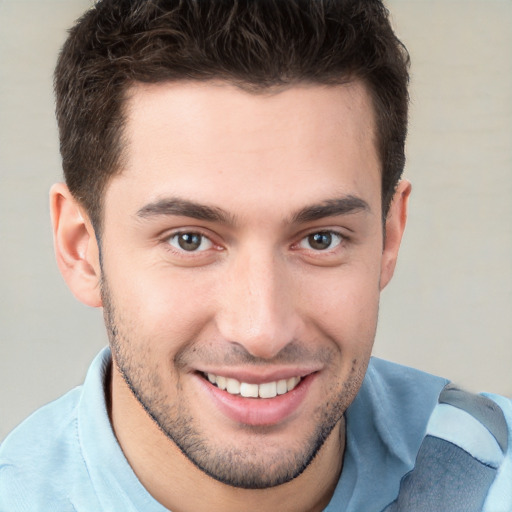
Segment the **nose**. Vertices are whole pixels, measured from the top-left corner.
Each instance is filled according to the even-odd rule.
[[[272,359],[286,346],[299,337],[301,322],[299,314],[296,310],[292,279],[286,268],[286,263],[271,253],[264,254],[249,250],[250,254],[240,254],[229,266],[223,286],[217,318],[217,327],[224,340],[243,346],[248,353],[259,358]]]

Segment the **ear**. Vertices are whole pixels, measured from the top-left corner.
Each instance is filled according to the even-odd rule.
[[[396,264],[399,249],[407,218],[408,208],[408,203],[412,188],[411,183],[406,180],[401,180],[398,185],[394,194],[386,220],[385,227],[385,237],[381,263],[380,289],[382,290],[389,282],[393,275]]]
[[[90,307],[102,307],[100,287],[101,270],[99,260],[99,250],[94,230],[88,217],[72,195],[66,185],[62,183],[57,183],[50,190],[50,203],[54,240],[54,247],[58,266],[68,286],[77,299]]]

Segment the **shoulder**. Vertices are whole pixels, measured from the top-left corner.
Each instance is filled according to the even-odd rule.
[[[512,400],[499,395],[488,393],[483,393],[482,396],[497,404],[499,411],[500,422],[506,425],[501,427],[501,435],[496,438],[503,452],[503,458],[501,459],[497,470],[496,477],[491,486],[484,505],[483,512],[512,512]],[[495,427],[490,430],[496,435],[496,429],[500,427]],[[503,419],[500,418],[503,414]]]
[[[63,450],[68,445],[70,438],[74,436],[76,429],[77,407],[81,392],[81,386],[70,391],[60,398],[40,408],[32,414],[10,433],[0,446],[0,460],[2,465],[23,461],[27,459],[34,460],[48,455],[48,450],[54,450],[60,446]]]
[[[443,510],[473,512],[512,512],[512,427],[512,405],[510,400],[496,395],[473,394],[462,390],[449,383],[441,392],[427,424],[425,436],[418,452],[413,469],[402,478],[398,496],[386,511],[395,512],[410,510]]]
[[[371,357],[367,372],[367,378],[374,382],[374,385],[379,385],[384,386],[394,394],[397,392],[402,395],[404,387],[416,391],[419,389],[429,388],[433,386],[437,388],[440,384],[442,388],[449,383],[448,379],[436,376],[417,369],[375,357]]]
[[[103,463],[110,461],[104,450],[106,436],[108,445],[115,445],[115,437],[110,427],[105,398],[105,384],[108,379],[110,364],[110,353],[107,347],[99,353],[90,366],[83,386],[75,388],[57,400],[39,409],[9,434],[0,447],[0,511],[19,512],[46,512],[51,511],[68,512],[101,510],[98,493],[90,474],[91,469],[103,467]],[[92,463],[87,458],[93,450],[95,457]],[[101,488],[110,490],[106,484]]]
[[[81,469],[81,458],[77,427],[77,409],[81,394],[81,386],[72,390],[62,397],[36,411],[10,433],[0,446],[0,510],[30,511],[43,510],[36,505],[39,501],[48,503],[52,502],[59,510],[74,510],[66,505],[66,499],[61,490],[70,487],[65,484],[71,478],[76,478]]]
[[[364,427],[361,423],[372,422],[375,433],[379,436],[381,444],[407,464],[411,464],[424,436],[426,425],[443,389],[450,381],[409,367],[372,357],[362,386],[350,410],[353,416],[352,423],[358,422],[357,431]]]

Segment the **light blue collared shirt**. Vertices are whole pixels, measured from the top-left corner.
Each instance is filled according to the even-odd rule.
[[[9,435],[0,447],[0,512],[114,512],[163,512],[167,510],[146,491],[130,467],[115,437],[109,420],[105,398],[105,381],[111,362],[110,350],[104,349],[92,363],[83,385],[72,390],[62,397],[35,412]],[[439,395],[449,381],[372,357],[362,388],[346,413],[347,439],[342,475],[326,512],[381,512],[400,495],[402,478],[412,471],[433,412],[438,405]],[[498,472],[505,473],[500,485],[492,484],[494,506],[511,498],[512,484],[506,485],[507,473],[512,476],[510,446],[507,458]],[[509,400],[499,397],[492,397],[501,406],[512,425],[512,407]],[[512,512],[511,508],[487,508],[489,512]]]

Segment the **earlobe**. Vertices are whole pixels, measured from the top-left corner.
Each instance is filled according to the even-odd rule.
[[[54,247],[58,266],[68,286],[77,299],[93,308],[102,306],[100,288],[101,271],[99,261],[99,252],[94,230],[86,214],[74,198],[65,184],[57,183],[50,190],[50,206],[54,239]]]
[[[382,290],[389,282],[393,275],[396,264],[402,236],[404,232],[407,219],[408,207],[408,203],[412,188],[411,183],[406,180],[401,180],[398,185],[396,190],[386,219],[385,230],[385,238],[381,264],[380,289]]]

